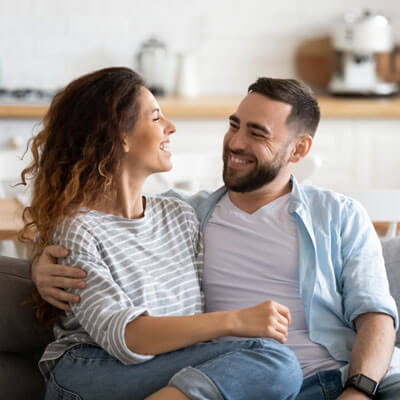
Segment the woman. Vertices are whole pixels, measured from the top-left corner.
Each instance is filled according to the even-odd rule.
[[[29,175],[34,179],[32,205],[26,209],[25,233],[33,227],[40,233],[35,246],[38,253],[51,242],[67,247],[70,253],[62,262],[83,268],[87,274],[87,287],[74,290],[81,298],[80,304],[71,304],[72,312],[67,312],[54,327],[55,341],[47,346],[40,362],[40,368],[48,383],[46,399],[169,399],[219,399],[294,398],[301,384],[300,368],[292,353],[274,341],[258,339],[215,343],[210,341],[221,336],[265,337],[272,336],[270,318],[277,318],[268,302],[248,309],[202,314],[203,299],[200,287],[202,270],[202,242],[194,210],[179,200],[142,195],[144,180],[153,173],[171,170],[171,155],[168,150],[169,138],[175,131],[175,126],[164,117],[156,100],[135,72],[126,68],[107,68],[84,76],[72,82],[55,97],[44,120],[44,128],[32,142],[33,163],[21,176]],[[287,335],[285,316],[279,315],[278,330]],[[273,385],[285,375],[289,383],[280,388]],[[47,319],[46,307],[42,304],[38,309],[38,316]]]

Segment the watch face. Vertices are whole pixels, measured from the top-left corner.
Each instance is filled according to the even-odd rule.
[[[361,375],[360,378],[359,382],[359,386],[361,387],[368,392],[373,393],[375,389],[376,384],[375,381],[372,380],[366,377]]]

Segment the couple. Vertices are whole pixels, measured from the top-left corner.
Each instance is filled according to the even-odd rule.
[[[224,187],[209,195],[204,192],[189,198],[179,193],[168,193],[181,198],[143,196],[140,190],[147,175],[172,168],[167,145],[175,126],[165,119],[157,103],[134,72],[120,67],[95,72],[75,81],[56,96],[45,119],[44,129],[33,142],[34,162],[28,171],[34,178],[34,194],[29,216],[40,233],[35,249],[43,254],[34,266],[33,277],[43,298],[67,312],[54,328],[56,339],[46,350],[39,365],[48,381],[47,399],[125,398],[174,399],[370,399],[379,383],[377,398],[396,399],[400,388],[400,361],[398,351],[392,352],[398,321],[396,306],[389,293],[379,241],[364,210],[356,203],[336,193],[299,185],[290,174],[291,165],[308,155],[319,120],[319,107],[307,88],[297,81],[262,78],[250,86],[249,92],[230,119],[224,142]],[[59,247],[45,247],[54,242],[70,250],[67,256]],[[47,316],[46,303],[39,305],[38,315]],[[64,263],[85,270],[54,264],[52,255]],[[202,288],[205,295],[205,314],[201,314],[203,306]],[[203,235],[205,248],[203,273]],[[86,283],[78,278],[86,274]],[[212,340],[229,336],[229,340]]]

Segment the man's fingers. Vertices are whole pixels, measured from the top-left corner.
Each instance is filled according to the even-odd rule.
[[[67,302],[76,303],[76,304],[80,302],[80,296],[72,293],[67,292],[61,289],[53,288],[47,291],[46,299],[44,300],[47,300],[47,298],[51,298],[60,302]]]
[[[53,276],[48,279],[46,283],[50,286],[52,287],[66,289],[82,289],[86,287],[86,283],[85,281],[81,279],[71,278],[67,278],[55,276]]]
[[[46,301],[55,307],[62,310],[70,312],[71,311],[71,307],[67,303],[63,303],[53,298],[49,298],[51,297],[45,299]]]
[[[51,271],[52,276],[57,276],[73,278],[85,278],[86,276],[86,272],[80,268],[62,265],[58,265],[56,266],[58,267]]]
[[[46,246],[43,251],[45,254],[54,258],[63,258],[67,256],[68,255],[68,251],[64,247],[56,245],[49,245],[51,246]]]

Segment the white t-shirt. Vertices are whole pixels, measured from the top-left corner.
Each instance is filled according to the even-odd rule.
[[[218,203],[206,227],[204,239],[205,248],[204,283],[206,312],[244,308],[256,305],[267,300],[273,300],[290,308],[292,320],[286,344],[294,351],[302,367],[305,378],[321,370],[340,368],[345,364],[333,359],[324,347],[311,341],[308,334],[303,303],[299,291],[298,250],[298,241],[295,219],[288,213],[288,205],[290,194],[285,195],[249,214],[234,206],[227,193]]]

